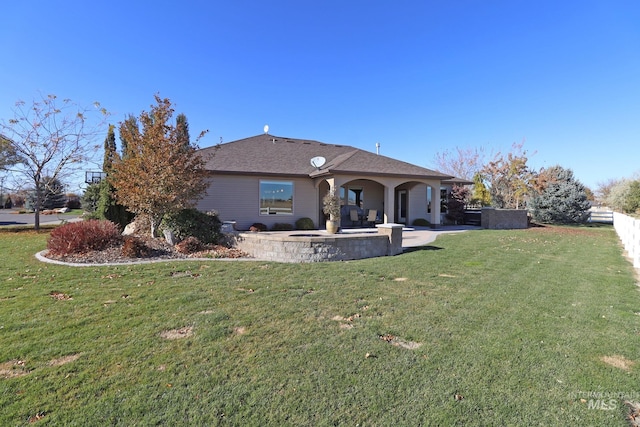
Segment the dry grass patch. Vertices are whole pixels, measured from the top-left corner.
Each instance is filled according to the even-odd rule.
[[[246,333],[246,328],[241,326],[242,327],[234,327],[233,330],[234,333],[240,335],[242,335]]]
[[[634,361],[627,359],[623,356],[617,355],[610,356],[604,356],[600,359],[605,363],[615,367],[626,371],[630,371],[636,361]]]
[[[422,343],[411,341],[406,341],[398,337],[389,334],[385,334],[380,336],[379,338],[384,341],[392,345],[403,348],[407,349],[412,350],[416,349],[422,346]]]
[[[358,314],[350,316],[348,318],[338,315],[334,316],[331,320],[335,321],[340,322],[339,327],[341,329],[342,329],[346,330],[351,329],[355,326],[352,323],[354,319],[354,318],[358,318],[361,316]]]
[[[72,354],[56,359],[54,359],[48,362],[48,366],[61,366],[72,362],[75,361],[80,358],[80,354]]]
[[[170,340],[180,339],[189,337],[193,335],[193,326],[188,326],[190,327],[185,327],[177,329],[163,331],[160,335],[162,338]]]
[[[25,368],[25,362],[21,360],[12,360],[6,362],[0,363],[0,378],[5,379],[14,378],[24,376],[30,372]]]
[[[69,295],[61,292],[56,291],[52,291],[49,295],[51,297],[56,300],[70,300],[74,299]]]

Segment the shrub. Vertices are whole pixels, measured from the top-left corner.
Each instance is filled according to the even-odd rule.
[[[289,231],[293,230],[293,225],[288,223],[275,223],[272,227],[272,231]]]
[[[161,228],[172,230],[177,238],[181,240],[191,237],[195,237],[201,242],[207,244],[213,244],[218,242],[222,236],[220,232],[221,222],[216,213],[211,212],[205,213],[193,208],[182,210],[175,214],[166,215],[162,222]]]
[[[467,187],[459,186],[454,184],[448,198],[446,218],[452,221],[456,224],[464,222],[464,209],[470,197],[470,191]]]
[[[430,226],[431,224],[429,221],[423,218],[416,218],[412,223],[413,226]]]
[[[134,236],[125,236],[122,248],[121,253],[123,257],[132,258],[139,258],[148,256],[151,252],[151,250],[143,241],[138,238]]]
[[[625,199],[623,206],[623,212],[631,214],[640,212],[640,180],[635,180],[630,183],[628,188],[628,192]]]
[[[201,242],[195,237],[188,237],[175,245],[176,250],[181,253],[186,254],[194,253],[203,250],[203,246]]]
[[[70,209],[80,209],[81,207],[81,203],[80,198],[77,194],[70,193],[66,195],[67,198],[65,206],[66,207]]]
[[[93,183],[88,186],[85,190],[81,199],[82,208],[83,208],[85,212],[94,213],[97,209],[100,197],[100,183]],[[96,214],[96,218],[100,218],[100,215]]]
[[[249,230],[253,232],[258,232],[267,231],[267,227],[265,224],[261,223],[253,223],[249,229]]]
[[[591,206],[586,193],[584,185],[574,178],[573,172],[560,166],[553,166],[547,170],[547,173],[552,179],[544,185],[540,192],[536,193],[530,198],[529,205],[530,211],[534,221],[541,223],[559,223],[564,224],[579,223],[583,223],[587,221],[590,215],[589,211]]]
[[[53,230],[50,235],[46,246],[52,255],[60,255],[77,254],[93,250],[103,250],[117,243],[121,240],[120,230],[118,229],[117,225],[109,221],[88,220],[86,221],[69,223]]]
[[[307,217],[305,217],[298,219],[295,223],[295,228],[298,230],[312,230],[316,228],[312,219]]]
[[[96,208],[97,217],[112,221],[119,225],[123,228],[134,219],[135,215],[127,210],[126,207],[116,202],[113,186],[107,180],[103,180],[98,185],[98,198]]]

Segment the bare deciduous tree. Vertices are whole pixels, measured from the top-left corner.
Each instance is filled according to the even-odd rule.
[[[436,153],[434,160],[435,166],[438,171],[471,181],[478,172],[482,169],[486,155],[483,148],[462,148],[456,147],[453,151],[446,149],[445,151]]]
[[[520,208],[524,205],[529,192],[530,187],[533,174],[527,165],[528,158],[527,152],[524,148],[524,142],[512,144],[512,151],[505,155],[501,153],[497,153],[493,160],[486,165],[481,172],[488,182],[490,188],[491,202],[495,207],[504,208]]]
[[[80,107],[69,99],[59,100],[56,95],[41,96],[29,106],[23,101],[17,102],[13,111],[14,117],[6,121],[0,121],[0,128],[10,142],[11,147],[19,161],[10,170],[13,174],[22,176],[32,183],[35,193],[35,230],[39,229],[40,223],[39,217],[42,204],[42,192],[55,182],[62,181],[71,174],[76,172],[99,151],[99,145],[95,141],[105,123],[107,111],[95,102],[93,107],[85,108]],[[92,119],[93,114],[100,117],[96,120]]]

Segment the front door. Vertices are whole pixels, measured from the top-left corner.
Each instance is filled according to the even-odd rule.
[[[400,190],[397,192],[396,199],[397,203],[396,222],[406,224],[407,220],[407,190]]]

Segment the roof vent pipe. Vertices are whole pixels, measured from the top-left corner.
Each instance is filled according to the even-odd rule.
[[[376,142],[376,154],[379,155],[380,143],[378,142]]]

